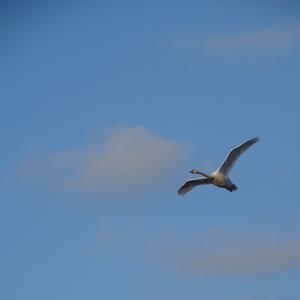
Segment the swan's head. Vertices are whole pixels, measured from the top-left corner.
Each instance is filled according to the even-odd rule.
[[[194,169],[193,168],[190,172],[190,173],[195,174],[200,174],[198,170]]]

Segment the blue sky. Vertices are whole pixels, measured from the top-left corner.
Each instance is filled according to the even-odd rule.
[[[0,278],[2,283],[0,294],[2,299],[199,299],[224,300],[299,299],[300,258],[298,177],[300,144],[299,133],[300,23],[298,2],[278,1],[211,1],[159,3],[107,3],[99,1],[1,2],[0,96],[2,107],[0,115],[1,153],[0,174],[1,200],[0,218],[2,245]],[[232,171],[231,179],[240,188],[233,193],[211,187],[199,187],[182,198],[176,194],[178,187],[192,175],[187,172],[195,167],[205,172],[213,171],[222,161],[230,148],[255,135],[262,139],[243,156]]]

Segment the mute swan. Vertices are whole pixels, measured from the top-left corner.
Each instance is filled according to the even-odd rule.
[[[229,172],[230,172],[239,156],[246,151],[249,147],[258,142],[259,138],[255,137],[256,138],[251,139],[232,149],[227,156],[219,168],[215,171],[209,175],[203,172],[201,172],[195,169],[191,170],[190,173],[200,175],[205,178],[200,178],[188,180],[179,188],[178,193],[180,195],[184,195],[196,186],[201,185],[212,184],[218,187],[226,189],[231,192],[237,190],[237,186],[231,182],[228,176]]]

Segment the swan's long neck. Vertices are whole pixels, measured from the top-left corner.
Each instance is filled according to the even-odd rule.
[[[193,172],[192,173],[201,175],[209,179],[212,179],[211,176],[205,173],[198,170],[193,170]]]

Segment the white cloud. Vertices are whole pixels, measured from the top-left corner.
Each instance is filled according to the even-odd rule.
[[[156,135],[149,130],[141,127],[135,127],[133,128],[125,128],[113,131],[107,139],[99,142],[99,146],[88,146],[83,149],[69,149],[53,154],[48,155],[42,154],[33,154],[25,160],[21,162],[21,173],[23,178],[28,178],[35,182],[39,181],[45,184],[50,183],[74,190],[83,190],[87,192],[93,192],[110,194],[114,194],[138,191],[144,188],[150,187],[154,184],[165,184],[168,178],[168,174],[183,160],[184,154],[184,146],[178,143],[170,141]]]
[[[217,53],[224,53],[226,54],[242,52],[247,53],[257,53],[259,52],[268,53],[272,51],[289,49],[300,43],[300,24],[294,23],[279,27],[271,27],[261,28],[254,30],[237,34],[219,35],[212,36],[208,38],[207,43],[207,48],[210,52]]]

